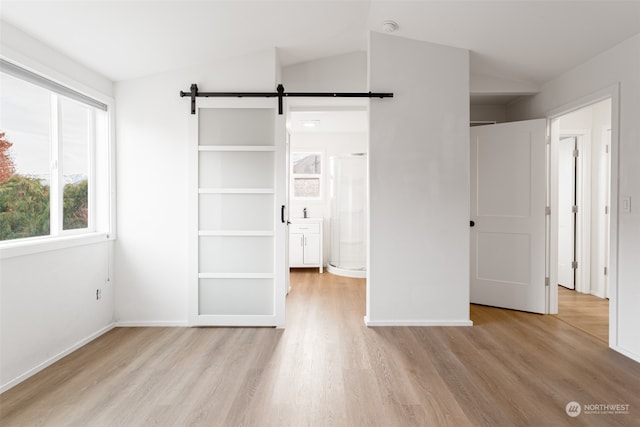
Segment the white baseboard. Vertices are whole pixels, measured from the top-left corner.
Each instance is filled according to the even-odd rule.
[[[115,327],[188,327],[189,325],[188,321],[117,321],[115,323]]]
[[[629,351],[622,348],[618,346],[610,346],[611,349],[622,354],[623,355],[639,363],[640,363],[640,355]]]
[[[441,326],[449,326],[458,327],[465,326],[463,327],[473,326],[473,322],[469,320],[452,321],[448,320],[442,321],[432,321],[410,320],[402,320],[380,321],[372,321],[365,315],[364,322],[367,327],[383,327],[416,326],[422,327]]]
[[[111,323],[96,332],[77,342],[70,347],[45,361],[10,381],[0,386],[0,394],[6,391],[48,367],[64,357],[68,355],[104,334],[114,328],[115,324]]]

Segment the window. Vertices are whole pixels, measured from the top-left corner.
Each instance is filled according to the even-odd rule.
[[[99,215],[94,206],[105,204],[96,200],[100,193],[108,198],[108,192],[103,190],[108,181],[104,173],[109,168],[96,164],[96,152],[108,150],[107,114],[106,105],[0,59],[0,191],[0,242],[42,236],[59,236],[95,232]],[[108,162],[108,156],[102,161]]]
[[[291,175],[292,183],[291,188],[292,194],[292,198],[301,199],[320,199],[322,187],[322,168],[321,164],[322,154],[317,152],[293,152],[291,155]]]

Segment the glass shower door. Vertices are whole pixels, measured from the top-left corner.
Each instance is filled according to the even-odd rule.
[[[336,274],[354,277],[364,277],[366,264],[366,230],[365,226],[366,214],[366,154],[353,154],[348,156],[338,156],[330,158],[331,243],[331,249],[329,271]]]

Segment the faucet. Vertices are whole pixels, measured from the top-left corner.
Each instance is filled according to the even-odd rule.
[[[307,207],[303,208],[303,218],[307,218],[307,208],[305,208]]]

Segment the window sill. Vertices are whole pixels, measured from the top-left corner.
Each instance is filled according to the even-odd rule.
[[[0,243],[0,260],[16,257],[30,255],[43,252],[58,250],[105,242],[112,239],[109,234],[101,232],[95,232],[93,233],[56,237],[50,237],[27,239],[20,241]]]

